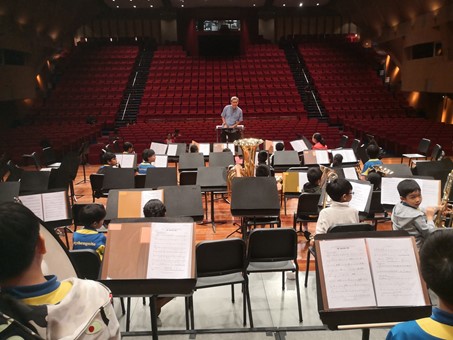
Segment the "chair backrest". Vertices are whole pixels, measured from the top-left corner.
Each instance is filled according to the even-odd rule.
[[[155,189],[161,186],[172,186],[177,185],[177,171],[176,167],[168,167],[166,168],[148,168],[146,173],[145,188],[151,188]]]
[[[146,176],[147,175],[141,174],[136,174],[134,178],[134,187],[137,188],[145,188]]]
[[[297,209],[297,216],[304,215],[319,215],[318,204],[321,195],[317,193],[302,193],[299,197],[299,199]]]
[[[196,185],[197,179],[197,171],[181,171],[179,175],[179,184],[182,185]]]
[[[97,280],[99,277],[101,265],[101,261],[98,254],[94,250],[90,249],[85,249],[81,250],[69,250],[70,257],[74,265],[77,272],[79,278],[94,280]]]
[[[277,228],[275,229],[255,229],[250,233],[249,238],[247,256],[248,262],[272,262],[288,260],[297,260],[297,232],[291,228]]]
[[[383,213],[386,211],[381,203],[381,191],[373,191],[372,193],[369,211],[369,214]]]
[[[442,153],[442,149],[441,145],[437,144],[433,147],[431,155],[431,160],[433,161],[437,161],[440,157]]]
[[[196,251],[197,277],[202,277],[224,275],[239,272],[243,272],[245,268],[245,262],[246,248],[245,243],[242,239],[236,238],[230,238],[232,239],[227,239],[211,241],[204,241],[197,244]]]
[[[51,147],[46,147],[42,149],[42,156],[44,164],[47,166],[53,163],[57,162],[57,158],[55,152],[55,150]]]
[[[339,224],[331,226],[327,231],[328,233],[349,232],[373,231],[375,231],[375,227],[373,225],[366,223],[358,223],[356,224]]]
[[[95,173],[91,174],[90,175],[90,182],[92,190],[93,191],[98,191],[102,189],[103,188],[104,174],[100,174]]]
[[[349,137],[346,135],[342,135],[342,136],[339,142],[338,148],[345,148],[346,145],[348,141]]]
[[[369,159],[369,157],[367,153],[365,144],[362,144],[362,145],[358,147],[356,153],[358,157],[362,162],[364,165]]]
[[[431,140],[426,138],[422,138],[420,141],[417,152],[424,155],[427,155],[431,142]]]

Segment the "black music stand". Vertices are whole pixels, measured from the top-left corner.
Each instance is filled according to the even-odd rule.
[[[383,167],[393,171],[393,173],[386,176],[389,177],[399,177],[408,178],[413,177],[413,175],[411,169],[408,165],[404,164],[384,164]]]
[[[82,165],[83,173],[83,180],[77,183],[75,184],[86,183],[86,171],[85,166],[88,162],[88,155],[90,143],[87,141],[85,142],[83,142],[78,151],[78,154],[79,164]]]
[[[50,171],[24,171],[21,176],[20,185],[20,194],[33,193],[40,193],[44,192],[48,190],[49,186]]]
[[[316,256],[316,279],[317,289],[318,309],[321,321],[331,330],[336,330],[349,325],[354,325],[354,328],[362,328],[362,339],[369,339],[369,326],[373,324],[412,320],[430,316],[432,308],[432,305],[402,307],[395,306],[387,307],[368,307],[358,308],[330,309],[326,308],[323,301],[323,293],[326,288],[321,286],[320,271],[322,261],[321,256]],[[409,237],[408,233],[404,231],[381,231],[377,232],[371,231],[365,232],[343,233],[331,233],[315,235],[315,245],[317,249],[322,240],[344,239],[359,238],[378,238]],[[316,254],[320,253],[318,248]],[[426,291],[428,301],[429,297]]]
[[[151,188],[155,189],[161,186],[177,186],[177,171],[175,167],[170,167],[168,168],[148,168],[146,175],[145,183],[144,188]]]
[[[187,145],[184,143],[170,143],[169,146],[172,145],[177,145],[176,154],[177,155],[168,155],[168,149],[167,147],[168,162],[177,163],[178,163],[180,155],[187,152]]]
[[[134,169],[130,168],[118,168],[106,167],[104,171],[103,189],[109,190],[112,189],[127,189],[134,188],[135,184],[134,177],[135,173]]]
[[[434,179],[441,180],[441,187],[444,188],[448,175],[453,169],[453,162],[450,158],[446,158],[439,161],[421,162],[417,162],[415,167],[411,169],[415,176],[432,176]],[[450,200],[453,200],[453,189],[450,194]]]
[[[280,216],[280,204],[276,181],[275,178],[269,177],[239,177],[232,180],[231,214],[234,216],[246,217],[267,216]],[[241,223],[242,226],[226,237],[230,236],[236,232],[241,231],[244,239],[246,238],[247,231],[247,227],[245,223]]]
[[[221,142],[226,143],[232,143],[236,140],[242,138],[242,134],[244,129],[244,125],[238,125],[234,128],[226,128],[222,125],[217,125],[216,128],[216,140],[218,144],[219,142],[219,133],[221,137]]]
[[[0,203],[7,202],[14,202],[15,198],[19,198],[20,182],[0,182]]]
[[[231,165],[234,165],[234,157],[232,153],[230,152],[211,152],[209,155],[209,167],[224,167],[226,168]]]
[[[202,221],[204,215],[201,196],[201,190],[199,186],[164,186],[158,188],[164,190],[164,202],[166,209],[166,217],[189,217],[196,221]],[[106,212],[107,210],[106,220],[118,219],[118,209],[119,191],[148,191],[151,189],[129,189],[119,190],[115,189],[109,191],[109,199],[108,197]]]
[[[198,168],[203,167],[205,166],[205,162],[204,157],[202,153],[184,153],[179,156],[179,166],[178,170],[180,171],[191,170],[195,170]]]
[[[197,181],[197,185],[201,186],[201,191],[205,193],[210,192],[211,200],[211,221],[207,221],[204,223],[211,223],[214,234],[216,231],[216,226],[214,210],[214,192],[224,192],[227,190],[226,175],[226,167],[208,167],[204,167],[198,168]]]
[[[282,172],[286,171],[291,167],[296,167],[300,166],[300,161],[299,156],[297,151],[275,151],[273,155],[273,166],[276,172]]]

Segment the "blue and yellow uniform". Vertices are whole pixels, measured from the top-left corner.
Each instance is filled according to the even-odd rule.
[[[77,250],[80,249],[91,249],[96,251],[100,255],[101,259],[104,253],[106,241],[106,238],[104,234],[100,233],[94,228],[87,226],[82,229],[77,231],[73,235],[73,249]]]

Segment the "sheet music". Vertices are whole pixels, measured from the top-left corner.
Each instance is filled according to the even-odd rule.
[[[121,168],[135,168],[136,164],[135,165],[136,155],[134,154],[116,154],[117,161],[121,166]]]
[[[351,185],[352,185],[354,194],[353,193],[352,198],[350,202],[349,201],[349,206],[354,208],[362,212],[366,211],[366,207],[370,198],[370,193],[372,192],[373,186],[370,184],[365,182],[363,183],[354,182],[350,181]]]
[[[157,190],[150,190],[142,191],[141,194],[141,202],[140,217],[145,217],[143,213],[143,208],[148,201],[152,199],[157,199],[163,202],[163,190],[161,189]]]
[[[423,209],[427,207],[438,206],[440,202],[441,192],[441,186],[439,180],[432,180],[412,178],[420,185],[422,196],[422,202],[420,206]],[[388,177],[383,177],[381,185],[381,203],[384,204],[394,205],[400,202],[400,197],[397,189],[397,185],[403,180],[408,178]]]
[[[317,164],[330,164],[330,160],[329,158],[328,151],[326,150],[315,150],[316,157],[317,161]]]
[[[376,306],[376,302],[371,273],[368,261],[365,240],[357,238],[358,239],[325,240],[319,242],[325,282],[328,305],[328,309]]]
[[[66,198],[66,191],[60,191],[58,192],[46,193],[42,194],[42,202],[44,221],[54,221],[68,219],[68,210]]]
[[[357,159],[353,150],[351,149],[342,149],[338,150],[330,150],[332,151],[332,155],[334,156],[337,154],[341,154],[343,157],[343,163],[353,163],[357,162]]]
[[[166,154],[169,156],[176,156],[177,152],[177,146],[179,145],[175,144],[169,144],[167,149]]]
[[[166,144],[154,142],[152,142],[150,146],[150,149],[154,150],[157,156],[158,155],[165,155],[168,145]]]
[[[346,179],[358,180],[359,179],[358,176],[356,169],[353,167],[344,167],[346,168],[342,168],[344,175]]]
[[[298,152],[303,152],[301,151],[307,150],[309,149],[305,143],[304,140],[293,140],[295,141],[290,141],[290,143],[293,149],[294,150]]]
[[[208,143],[199,143],[199,152],[203,153],[204,156],[209,156],[210,150],[210,144]]]
[[[377,305],[381,307],[388,306],[421,306],[426,305],[421,284],[419,271],[416,259],[413,243],[410,237],[398,238],[366,238],[370,259],[371,269],[373,277],[377,301]]]
[[[42,195],[40,194],[37,194],[33,195],[19,196],[19,198],[23,204],[25,206],[31,210],[40,220],[44,220],[44,217],[42,203]]]
[[[308,181],[307,172],[298,172],[299,186],[299,191],[302,192],[305,184],[306,183],[310,182]]]
[[[168,156],[166,155],[156,155],[156,158],[154,162],[152,163],[155,167],[160,168],[166,168],[168,164]]]
[[[193,223],[152,223],[149,255],[148,262],[147,278],[178,279],[191,278],[191,273],[193,242]]]

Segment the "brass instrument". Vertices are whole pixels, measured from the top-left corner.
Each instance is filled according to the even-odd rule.
[[[450,220],[448,224],[448,226],[444,223],[443,219],[443,215],[447,212],[448,208],[448,201],[450,196],[451,190],[453,183],[453,169],[449,174],[447,178],[447,180],[444,186],[442,199],[441,202],[440,209],[438,210],[436,218],[434,222],[437,227],[444,227],[442,228],[451,227],[452,223],[452,215],[451,217],[450,215]],[[451,211],[450,214],[451,215]]]
[[[338,174],[332,169],[328,167],[320,165],[320,169],[322,173],[322,175],[320,183],[320,187],[323,188],[324,195],[323,198],[323,208],[325,208],[327,203],[327,196],[328,196],[325,190],[327,183],[333,181],[333,180],[338,178]]]
[[[234,145],[240,146],[243,154],[243,163],[242,167],[238,165],[231,165],[228,170],[227,177],[227,184],[228,192],[231,193],[231,185],[233,178],[238,177],[253,177],[255,173],[255,158],[256,150],[259,145],[263,143],[263,139],[249,138],[241,139],[234,141]]]
[[[395,172],[387,168],[382,165],[375,165],[372,167],[373,171],[374,171],[379,174],[383,177],[385,177],[394,173]]]

